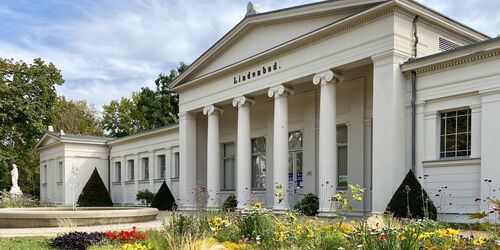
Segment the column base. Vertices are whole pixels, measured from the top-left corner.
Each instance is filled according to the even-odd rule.
[[[322,211],[318,211],[318,215],[316,216],[321,217],[327,217],[331,218],[333,217],[337,217],[337,215],[336,211],[330,210],[326,210]]]
[[[195,211],[200,210],[200,207],[193,205],[183,205],[179,206],[177,210],[180,211]]]
[[[208,207],[208,206],[204,209],[207,211],[220,211],[220,207],[218,206],[212,206]]]
[[[280,215],[289,213],[291,212],[287,209],[277,208],[273,208],[272,210],[274,214],[282,214]]]

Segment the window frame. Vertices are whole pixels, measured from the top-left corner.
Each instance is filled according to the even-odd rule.
[[[141,180],[149,180],[150,176],[149,159],[149,157],[142,157],[141,160],[142,169],[141,174],[142,176]]]
[[[64,161],[59,161],[58,164],[58,181],[56,182],[61,183],[63,182],[63,172],[64,174],[63,170],[64,172],[63,165],[64,167],[63,162]]]
[[[128,161],[127,159],[128,176],[128,181],[134,181],[135,179],[135,161],[133,159],[129,159]]]
[[[221,191],[235,191],[236,189],[236,152],[237,148],[235,143],[231,141],[231,142],[222,143],[222,165],[221,163],[222,170]],[[226,181],[225,183],[226,177],[226,160],[230,160],[232,164],[233,172],[233,183],[234,187],[232,188],[226,188]],[[233,145],[234,147],[234,154],[230,156],[226,156],[226,146],[228,146],[229,145]]]
[[[266,190],[267,186],[267,179],[266,181],[267,175],[267,140],[265,136],[261,136],[257,137],[251,138],[251,170],[252,168],[251,177],[251,190],[256,191],[262,191]],[[264,163],[264,169],[266,173],[264,177],[265,181],[264,182],[264,187],[254,187],[255,179],[256,175],[253,163],[254,163],[254,159],[258,157],[262,157],[263,155]],[[264,151],[262,152],[254,152],[254,141],[258,140],[259,139],[263,139],[264,143]]]
[[[341,143],[339,141],[337,136],[337,187],[339,189],[347,189],[347,188],[349,184],[348,180],[349,176],[348,174],[349,168],[349,126],[346,124],[341,124],[336,126],[337,134],[338,136],[338,132],[339,128],[344,127],[346,132],[346,141]],[[340,169],[339,158],[340,160],[339,153],[341,148],[345,148],[346,150],[347,155],[346,160],[346,168],[347,172],[345,176],[346,176],[347,181],[345,185],[340,185],[340,177],[341,177],[340,173]]]
[[[158,176],[160,179],[164,179],[166,176],[166,155],[164,154],[160,154],[158,155],[157,156],[157,162],[158,172],[159,170]]]
[[[115,169],[114,168],[115,177],[114,175],[115,182],[121,182],[122,178],[121,177],[121,173],[122,169],[121,168],[122,166],[121,161],[116,161],[114,165]]]
[[[472,149],[472,109],[469,107],[463,107],[449,110],[443,110],[438,112],[438,118],[439,122],[438,131],[438,156],[440,160],[466,159],[470,158]],[[459,132],[458,123],[460,117],[467,117],[466,125],[467,124],[465,132]],[[465,145],[465,150],[458,150],[459,142],[458,137],[464,135],[466,136]],[[449,136],[455,136],[453,147],[454,145],[454,150],[449,151],[447,147],[447,141]],[[448,119],[454,119],[455,123],[454,128],[454,132],[449,133],[448,129]],[[465,155],[459,155],[460,152],[465,152]],[[451,153],[455,154],[452,157],[447,155]],[[459,114],[459,112],[463,112],[467,112],[464,114]],[[453,115],[448,115],[451,113],[456,113]]]
[[[178,180],[179,178],[180,172],[179,174],[180,164],[180,153],[178,152],[174,152],[174,167],[172,169],[173,172],[171,178],[173,180]]]

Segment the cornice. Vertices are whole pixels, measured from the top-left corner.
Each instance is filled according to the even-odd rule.
[[[423,63],[410,66],[406,67],[402,66],[403,71],[407,77],[409,76],[411,71],[415,71],[419,75],[427,75],[431,73],[441,72],[446,71],[460,67],[462,67],[479,63],[500,58],[500,48],[495,49],[487,51],[481,51],[474,53],[454,58],[445,58],[441,60],[437,60],[436,62],[426,63],[428,64]]]

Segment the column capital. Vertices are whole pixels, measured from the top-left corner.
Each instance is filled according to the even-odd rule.
[[[212,105],[208,105],[203,108],[203,114],[206,115],[219,114],[223,114],[223,109],[220,108],[216,106]]]
[[[281,85],[272,86],[274,87],[269,88],[268,92],[268,96],[271,97],[275,96],[274,97],[276,98],[284,95],[290,96],[289,95],[293,94],[293,89],[280,84]]]
[[[343,76],[330,70],[326,70],[315,74],[313,78],[313,84],[317,85],[320,84],[321,84],[321,86],[325,85],[329,83],[339,83],[343,80]]]
[[[232,102],[233,107],[237,107],[239,108],[246,105],[250,105],[250,106],[254,104],[254,100],[245,96],[237,96],[239,97],[235,97]]]

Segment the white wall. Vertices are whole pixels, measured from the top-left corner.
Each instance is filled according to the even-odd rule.
[[[79,188],[74,193],[74,200],[76,201],[89,178],[96,167],[106,187],[108,188],[108,147],[103,144],[96,144],[72,142],[66,142],[64,143],[59,143],[53,146],[49,146],[40,150],[41,196],[42,201],[68,206],[72,205],[73,201],[73,190],[71,186],[70,176],[72,167],[75,166],[79,168]],[[62,180],[58,179],[60,175],[59,164],[61,162],[63,167]],[[47,165],[47,174],[46,178],[43,170],[45,165]],[[45,178],[47,179],[47,183],[44,183]]]
[[[435,196],[436,192],[444,186],[448,187],[448,200],[441,211],[448,213],[444,217],[449,220],[462,221],[467,221],[467,215],[487,208],[486,202],[476,202],[475,199],[480,197],[484,199],[490,196],[490,186],[498,186],[500,175],[498,165],[500,161],[499,146],[500,135],[498,131],[499,123],[498,112],[500,108],[498,104],[499,96],[496,91],[500,88],[500,59],[471,63],[467,65],[430,72],[417,76],[417,149],[416,153],[417,161],[417,177],[428,173],[428,189],[435,204],[439,204],[443,201],[440,196]],[[466,159],[451,159],[443,160],[439,158],[440,112],[462,108],[470,108],[472,112],[471,117],[471,156]],[[483,182],[485,178],[494,180],[491,184]],[[411,84],[409,78],[406,84]]]
[[[111,164],[112,187],[111,191],[113,202],[119,204],[136,204],[136,195],[138,191],[147,189],[155,194],[165,180],[176,199],[178,198],[178,181],[170,178],[172,169],[174,166],[174,155],[178,150],[178,128],[161,128],[156,130],[147,131],[143,134],[133,135],[133,136],[121,138],[114,142],[109,142],[111,153],[110,152]],[[160,175],[158,155],[166,155],[166,170],[164,179]],[[149,158],[149,179],[144,180],[144,167],[142,158]],[[135,176],[134,180],[130,180],[128,162],[129,159],[134,161]],[[116,180],[116,174],[115,162],[121,162],[121,181]]]

